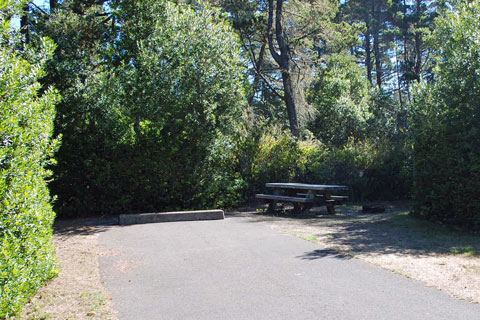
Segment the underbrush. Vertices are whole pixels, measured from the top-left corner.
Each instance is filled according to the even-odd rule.
[[[264,191],[266,182],[299,182],[317,184],[337,184],[349,186],[351,200],[392,200],[408,198],[411,185],[410,157],[406,148],[400,144],[393,144],[386,141],[375,142],[367,141],[355,141],[351,139],[343,148],[331,148],[314,139],[308,139],[301,141],[295,140],[289,133],[275,129],[260,133],[256,131],[239,144],[236,156],[243,165],[239,167],[239,175],[244,180],[247,194],[251,196],[256,192]]]

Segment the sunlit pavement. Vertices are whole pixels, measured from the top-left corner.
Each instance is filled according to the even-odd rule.
[[[110,254],[100,258],[101,277],[113,298],[113,303],[120,319],[342,319],[480,319],[480,306],[455,299],[442,292],[396,274],[323,248],[294,236],[274,231],[265,224],[248,218],[230,217],[225,220],[161,223],[110,228],[100,235],[99,242]]]

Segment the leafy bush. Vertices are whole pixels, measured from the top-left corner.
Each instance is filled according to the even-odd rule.
[[[345,147],[331,150],[320,144],[312,142],[302,144],[302,154],[305,156],[302,164],[302,175],[301,180],[308,183],[325,184],[337,184],[349,186],[351,196],[355,199],[362,198],[366,184],[366,180],[364,174],[368,166],[371,162],[372,154],[369,153],[364,144],[355,144],[351,141]]]
[[[412,170],[411,149],[409,145],[402,141],[397,141],[390,139],[378,141],[370,146],[368,151],[370,162],[364,173],[364,176],[366,180],[365,187],[362,191],[363,198],[373,200],[389,200],[408,199],[411,197],[412,179]]]
[[[328,184],[339,184],[349,186],[351,200],[388,200],[409,198],[411,183],[411,176],[409,168],[409,154],[407,150],[394,144],[365,142],[354,142],[352,138],[343,148],[330,149],[316,142],[301,142],[300,146],[303,157],[300,167],[298,179],[302,182]]]
[[[324,66],[320,71],[314,83],[313,87],[308,93],[308,100],[316,107],[316,115],[309,125],[309,129],[314,133],[315,137],[325,144],[329,146],[341,147],[347,143],[349,138],[362,139],[366,138],[367,121],[371,116],[369,108],[370,98],[369,90],[371,86],[363,76],[363,72],[353,59],[353,57],[345,54],[334,54],[329,56]]]
[[[199,186],[195,201],[199,203],[201,207],[215,207],[228,208],[237,205],[245,200],[248,187],[248,183],[243,175],[241,175],[241,163],[242,155],[239,154],[239,145],[238,141],[241,140],[240,133],[227,136],[219,136],[209,152],[209,156],[199,178]]]
[[[41,14],[35,24],[36,31],[41,35],[50,37],[58,45],[53,57],[47,64],[47,73],[41,82],[47,85],[52,85],[60,91],[63,99],[56,105],[55,134],[62,135],[62,144],[55,156],[57,163],[51,167],[55,179],[49,184],[52,194],[56,195],[55,210],[59,216],[66,215],[85,215],[93,208],[98,212],[119,211],[130,200],[128,196],[119,198],[118,194],[124,194],[125,183],[119,183],[124,176],[123,171],[117,171],[118,175],[112,178],[112,172],[122,168],[111,160],[117,158],[119,163],[124,163],[127,153],[124,146],[117,148],[115,142],[118,136],[117,121],[111,118],[111,113],[107,113],[97,107],[94,97],[89,93],[94,75],[102,70],[101,59],[108,60],[102,54],[103,38],[109,36],[108,32],[111,28],[111,24],[107,27],[102,18],[103,6],[97,0],[93,6],[91,2],[67,0],[57,3],[57,9],[47,15]],[[109,193],[103,192],[108,189]]]
[[[257,190],[263,190],[266,182],[291,182],[298,174],[298,165],[301,161],[301,152],[298,144],[290,134],[275,127],[263,133],[258,140],[258,145],[255,156],[253,160],[251,173],[252,175],[252,186]]]
[[[243,182],[236,180],[233,170],[234,164],[227,161],[232,149],[226,137],[233,133],[240,119],[244,98],[242,82],[243,76],[238,40],[221,12],[206,5],[198,5],[194,8],[165,1],[145,1],[127,1],[116,4],[118,41],[113,45],[104,42],[106,58],[97,61],[98,67],[83,80],[82,84],[72,89],[74,97],[81,96],[79,106],[85,112],[67,109],[64,117],[58,119],[58,128],[65,136],[63,147],[59,154],[59,165],[54,171],[58,175],[52,187],[59,196],[59,208],[63,215],[92,215],[117,214],[121,212],[142,212],[155,210],[190,209],[236,202],[235,197],[223,192],[239,188]],[[116,61],[115,68],[111,68],[110,61]]]
[[[54,263],[54,247],[52,241],[52,226],[54,215],[50,203],[50,198],[45,179],[50,173],[44,169],[49,162],[56,145],[51,139],[53,128],[54,104],[58,96],[54,90],[48,89],[39,97],[40,85],[37,80],[44,75],[43,68],[46,60],[53,50],[54,45],[50,40],[43,39],[40,50],[26,49],[22,53],[14,47],[21,47],[20,43],[10,36],[10,23],[4,18],[11,15],[8,5],[13,7],[14,3],[0,2],[0,44],[0,187],[0,318],[8,317],[18,311],[32,294],[47,280],[55,276]]]
[[[466,1],[457,3],[454,10],[447,9],[436,21],[436,28],[431,40],[432,47],[436,48],[436,67],[434,71],[435,82],[431,84],[423,84],[417,88],[415,111],[413,115],[414,125],[413,141],[414,145],[415,185],[414,196],[415,204],[413,213],[424,218],[474,229],[480,229],[480,155],[480,88],[478,78],[480,71],[480,28],[478,24],[480,17],[480,1]]]
[[[350,186],[350,195],[353,200],[371,200],[408,198],[411,184],[411,173],[409,169],[409,153],[407,148],[388,143],[354,142],[352,138],[343,148],[330,148],[314,139],[299,141],[295,140],[289,133],[273,128],[263,129],[262,127],[249,130],[250,134],[245,136],[244,140],[239,142],[237,146],[237,156],[242,164],[238,170],[243,178],[248,196],[265,190],[265,182],[301,182],[317,184],[338,184]]]

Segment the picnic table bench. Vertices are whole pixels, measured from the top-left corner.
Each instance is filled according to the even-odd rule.
[[[348,199],[348,196],[338,195],[332,195],[332,192],[348,190],[349,187],[337,185],[321,185],[297,183],[267,183],[265,187],[274,189],[273,190],[272,194],[256,194],[256,198],[265,200],[269,202],[268,212],[273,212],[275,209],[278,202],[289,202],[293,203],[295,212],[307,212],[315,205],[319,206],[326,205],[328,214],[332,215],[335,214],[334,205],[339,204]]]

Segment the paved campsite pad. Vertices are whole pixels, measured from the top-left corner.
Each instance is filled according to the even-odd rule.
[[[456,297],[480,304],[480,236],[452,230],[447,227],[426,221],[418,220],[408,216],[410,207],[408,202],[398,201],[378,204],[386,209],[384,213],[376,214],[364,214],[360,212],[361,206],[339,206],[336,217],[325,215],[325,210],[318,215],[294,216],[290,214],[262,214],[262,207],[254,206],[239,209],[233,213],[238,216],[246,216],[262,222],[277,230],[295,235],[316,243],[321,246],[334,252],[342,252],[381,267],[422,282],[426,285],[446,292]]]
[[[452,298],[436,289],[426,288],[419,283],[333,251],[290,235],[272,230],[266,224],[256,222],[250,218],[230,217],[225,220],[169,223],[114,227],[99,235],[100,244],[106,249],[117,254],[100,257],[101,275],[113,297],[114,307],[118,310],[120,319],[377,319],[479,319],[480,306]]]

